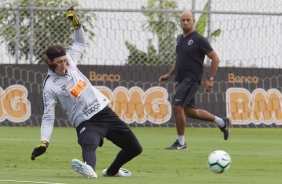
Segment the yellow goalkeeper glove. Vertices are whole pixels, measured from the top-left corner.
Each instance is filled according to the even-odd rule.
[[[44,141],[41,141],[40,145],[39,145],[32,149],[31,158],[31,160],[35,160],[35,157],[37,157],[41,155],[46,152],[47,149],[49,144],[46,140],[42,140]]]
[[[78,19],[78,18],[74,12],[74,7],[72,6],[70,7],[69,7],[66,13],[66,17],[69,19],[72,24],[74,28],[75,29],[79,29],[81,25]]]

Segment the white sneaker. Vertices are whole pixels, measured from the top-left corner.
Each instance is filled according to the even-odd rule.
[[[130,177],[131,176],[131,172],[129,170],[122,168],[120,168],[118,173],[115,175],[113,176],[122,177]],[[110,176],[108,175],[107,174],[107,169],[104,169],[102,172],[103,176]]]
[[[89,179],[92,178],[97,178],[97,175],[91,166],[87,165],[87,164],[82,162],[77,159],[73,159],[71,162],[73,169],[77,172],[83,175]]]

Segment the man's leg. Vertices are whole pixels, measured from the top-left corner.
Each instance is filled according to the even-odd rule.
[[[190,118],[196,119],[204,121],[214,122],[215,120],[215,116],[207,111],[202,109],[197,109],[193,107],[190,106],[185,109],[185,111],[186,115]]]
[[[185,110],[185,112],[188,117],[204,121],[207,121],[216,123],[216,124],[223,133],[224,135],[224,140],[227,140],[229,136],[230,132],[231,124],[231,122],[229,118],[220,118],[216,116],[215,116],[207,111],[202,109],[198,109],[191,107],[187,107]]]
[[[169,147],[165,148],[168,149],[176,149],[178,150],[187,149],[185,138],[186,117],[184,110],[184,107],[188,106],[193,100],[196,93],[199,88],[199,84],[194,80],[191,78],[186,78],[180,83],[178,87],[175,95],[172,102],[173,106],[173,110],[176,123],[177,134],[177,138],[175,142]]]
[[[176,125],[177,135],[176,141],[170,146],[164,149],[175,150],[180,150],[187,149],[186,143],[185,140],[185,135],[186,119],[186,115],[185,115],[183,107],[180,105],[173,105],[173,110],[175,118]]]
[[[186,115],[185,115],[183,107],[180,105],[173,105],[173,110],[175,118],[176,124],[177,134],[179,135],[183,135],[185,134],[186,120]]]
[[[116,145],[122,149],[117,155],[115,159],[108,169],[107,170],[107,175],[112,176],[116,175],[119,171],[122,166],[140,154],[141,154],[142,150],[142,148],[139,142],[131,130],[130,129],[126,132],[120,133],[109,133],[106,137]]]
[[[97,178],[97,175],[95,171],[96,160],[96,156],[95,151],[97,148],[99,144],[101,139],[97,132],[93,131],[83,131],[78,137],[78,142],[80,145],[82,149],[82,153],[83,161],[85,162],[81,162],[81,161],[77,159],[73,159],[71,163],[74,170],[79,173],[83,175],[88,178]]]
[[[108,169],[104,172],[103,170],[103,175],[110,176],[114,176],[120,172],[121,168],[123,165],[131,160],[142,152],[142,148],[139,142],[136,137],[127,124],[120,119],[115,113],[114,111],[109,108],[105,111],[106,118],[105,116],[104,120],[107,128],[107,132],[105,136],[110,141],[121,149],[121,150],[117,155],[115,159]]]
[[[95,170],[96,162],[96,150],[100,143],[101,139],[100,135],[98,133],[91,131],[85,131],[79,136],[78,141],[82,149],[82,156],[83,160]]]

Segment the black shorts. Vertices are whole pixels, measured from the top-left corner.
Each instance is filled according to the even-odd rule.
[[[88,120],[85,121],[80,124],[79,125],[76,129],[78,138],[86,131],[96,135],[100,140],[99,139],[100,143],[99,146],[102,146],[103,142],[103,138],[107,137],[106,138],[112,141],[113,139],[117,139],[119,136],[129,132],[131,132],[131,130],[127,124],[121,120],[111,108],[107,107],[106,106],[103,110],[98,113]]]
[[[91,150],[95,151],[98,146],[102,147],[104,138],[106,138],[109,140],[128,154],[130,154],[126,156],[134,157],[142,152],[142,148],[139,142],[134,134],[127,124],[120,119],[113,110],[106,106],[104,109],[95,115],[90,119],[81,123],[76,129],[78,137],[78,142],[81,147],[83,151],[83,158],[85,159],[89,158],[89,155],[84,155],[84,151]],[[90,156],[90,160],[95,159]]]
[[[184,108],[190,106],[194,108],[196,108],[196,103],[195,98],[196,94],[200,87],[200,84],[195,80],[191,78],[186,78],[179,83],[178,84],[176,88],[176,92],[172,102],[172,104],[179,105],[180,105]]]

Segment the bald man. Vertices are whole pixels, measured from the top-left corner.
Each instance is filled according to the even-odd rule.
[[[197,109],[196,104],[195,97],[200,87],[203,76],[204,59],[207,55],[211,60],[211,68],[204,82],[204,87],[207,92],[210,91],[213,86],[214,78],[218,68],[219,58],[217,54],[213,49],[207,39],[194,30],[195,19],[190,11],[184,11],[181,15],[180,23],[183,33],[178,36],[176,40],[176,60],[167,74],[162,75],[159,79],[160,82],[167,80],[174,75],[177,86],[176,92],[172,102],[174,116],[176,121],[177,137],[175,142],[170,146],[165,149],[180,150],[184,150],[188,148],[185,139],[186,116],[196,119],[209,122],[214,122],[223,133],[225,141],[229,138],[231,123],[229,118],[220,118],[202,109]]]

